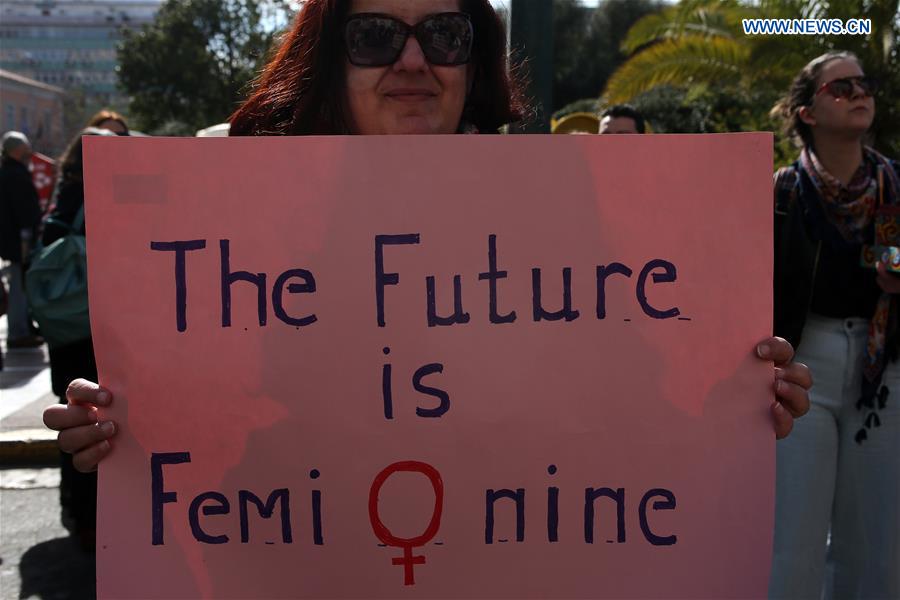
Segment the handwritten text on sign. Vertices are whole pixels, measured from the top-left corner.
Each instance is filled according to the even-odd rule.
[[[770,330],[771,234],[762,198],[770,193],[770,138],[764,135],[607,138],[469,137],[180,140],[89,140],[87,182],[92,315],[101,379],[117,396],[108,416],[122,425],[114,451],[101,473],[99,593],[108,597],[393,597],[405,589],[419,597],[757,596],[766,590],[771,521],[770,367],[752,358],[751,350]],[[662,153],[673,159],[664,166],[642,164],[638,157]]]

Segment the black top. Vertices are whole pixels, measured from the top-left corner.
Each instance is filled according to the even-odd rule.
[[[21,231],[30,229],[33,237],[40,223],[41,213],[39,198],[27,166],[17,160],[8,157],[3,159],[0,165],[0,257],[15,263],[23,263]]]
[[[49,218],[72,225],[84,202],[84,192],[83,183],[76,181],[61,181],[55,199],[56,205]],[[53,224],[49,221],[45,226],[42,241],[45,247],[68,233],[68,229]],[[85,235],[85,226],[82,222],[80,234]]]
[[[856,317],[869,319],[873,316],[881,291],[876,282],[876,274],[875,269],[860,267],[861,245],[848,245],[842,248],[836,248],[830,244],[822,243],[810,310],[814,313],[825,317],[836,318]]]

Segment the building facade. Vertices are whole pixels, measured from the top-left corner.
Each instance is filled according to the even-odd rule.
[[[90,107],[108,106],[121,107],[127,104],[117,88],[116,71],[116,46],[120,40],[122,29],[137,28],[153,20],[162,0],[0,0],[0,68],[19,74],[49,85],[63,88],[76,96],[83,96],[82,103]]]
[[[54,157],[59,155],[65,147],[66,139],[63,123],[63,111],[65,91],[61,88],[43,83],[15,73],[0,69],[0,120],[3,132],[14,130],[27,134],[35,151]]]

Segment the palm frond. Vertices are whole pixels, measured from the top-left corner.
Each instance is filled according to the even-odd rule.
[[[741,80],[743,71],[749,56],[749,50],[746,45],[729,38],[707,38],[699,36],[690,36],[672,40],[664,40],[642,51],[624,63],[609,79],[603,95],[606,102],[613,103],[625,102],[657,86],[668,84],[688,87],[697,82],[735,83]]]
[[[742,19],[760,16],[756,8],[739,3],[734,0],[683,0],[681,3],[640,19],[629,31],[621,47],[626,54],[630,54],[651,43],[668,39],[679,39],[684,36],[725,37],[737,37],[743,34]]]
[[[629,30],[621,45],[622,52],[629,55],[646,45],[662,39],[672,37],[677,30],[674,20],[676,13],[675,7],[671,7],[660,12],[648,14],[637,21]]]

